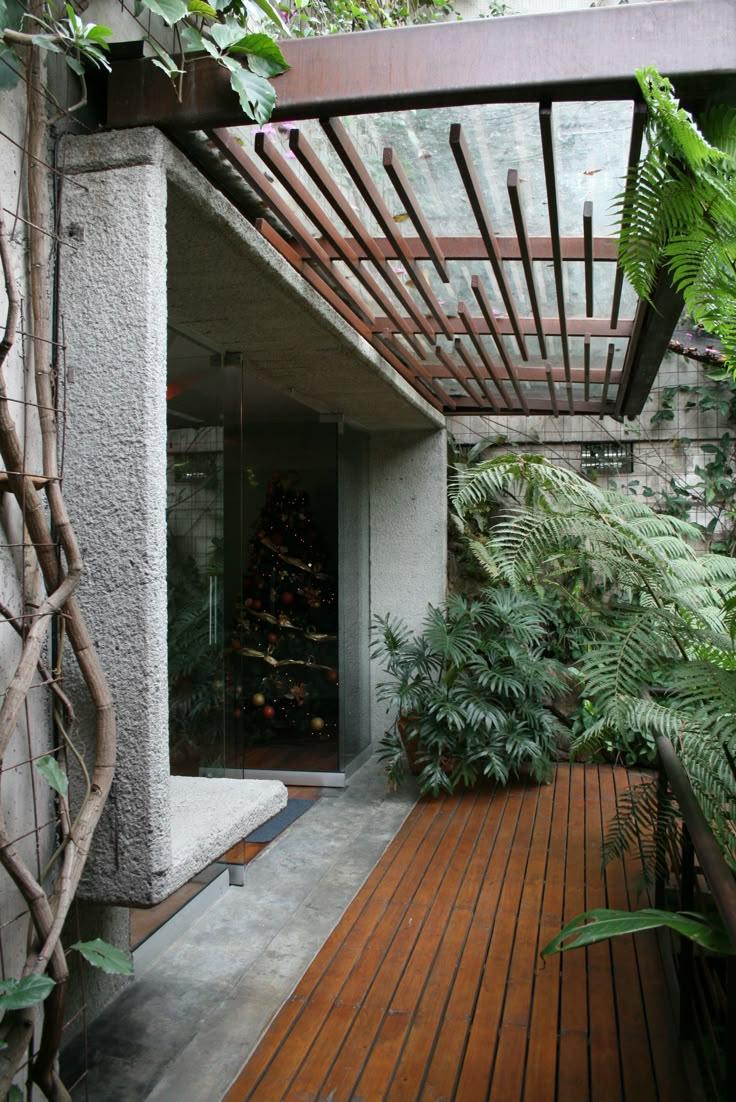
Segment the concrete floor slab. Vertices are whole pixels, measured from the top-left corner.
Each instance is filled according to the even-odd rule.
[[[388,792],[381,764],[374,758],[359,770],[339,797],[320,800],[246,867],[245,887],[232,887],[149,967],[92,1025],[88,1032],[89,1072],[72,1097],[91,1102],[219,1102],[283,1001],[287,998],[400,827],[417,798],[411,785],[398,793]],[[80,1038],[69,1046],[62,1064],[70,1070],[81,1061],[82,1043]]]

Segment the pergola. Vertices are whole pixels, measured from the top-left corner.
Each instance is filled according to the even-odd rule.
[[[279,98],[271,123],[259,129],[247,123],[222,67],[205,58],[190,67],[179,102],[166,76],[141,58],[115,62],[108,86],[107,125],[164,127],[291,265],[434,407],[447,413],[636,415],[642,408],[683,305],[663,275],[650,302],[638,301],[618,266],[612,205],[624,188],[626,172],[640,157],[646,120],[633,72],[650,64],[671,79],[687,107],[696,113],[709,95],[732,99],[736,88],[736,6],[729,0],[682,0],[571,12],[443,24],[283,42],[291,70],[275,82]]]

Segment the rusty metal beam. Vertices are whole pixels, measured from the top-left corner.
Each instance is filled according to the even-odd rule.
[[[452,124],[450,131],[450,146],[481,236],[486,246],[488,260],[490,263],[519,347],[520,354],[525,361],[529,358],[523,334],[519,322],[516,306],[507,283],[498,245],[479,179],[468,149],[460,124]]]
[[[682,296],[674,290],[666,273],[661,272],[652,295],[651,304],[640,300],[634,324],[634,329],[624,361],[622,382],[619,387],[615,412],[620,415],[633,416],[641,413],[684,305]]]
[[[394,229],[391,214],[351,140],[342,122],[338,119],[323,119],[320,123],[357,189],[395,249],[405,267],[412,277],[415,286],[444,335],[451,340],[452,334],[446,315],[423,274],[405,245],[403,235]]]
[[[367,229],[362,223],[326,168],[319,159],[301,132],[295,128],[290,131],[289,140],[290,149],[335,211],[355,236],[346,240],[353,253],[360,259],[371,259],[382,277],[407,310],[416,324],[417,332],[423,333],[430,341],[434,342],[434,333],[409,292],[399,278]],[[327,253],[332,247],[324,240],[320,242]]]
[[[415,339],[408,323],[396,310],[370,273],[353,252],[334,224],[288,165],[273,141],[262,131],[256,134],[255,148],[257,153],[302,210],[330,241],[337,252],[338,258],[342,260],[372,298],[389,316],[397,329],[402,332],[421,358],[425,357],[424,351]],[[356,305],[361,303],[354,293],[352,297]]]
[[[449,283],[450,279],[442,251],[422,210],[418,199],[395,152],[390,146],[383,150],[383,166],[396,191],[403,208],[410,218],[441,280],[445,283]]]
[[[516,244],[519,250],[524,272],[532,311],[536,326],[536,334],[540,349],[540,353],[543,358],[547,356],[545,336],[538,299],[537,291],[532,262],[535,257],[534,246],[528,235],[519,189],[518,170],[510,169],[507,175],[507,188],[517,237]],[[547,237],[548,249],[548,258],[552,259],[552,239]],[[561,240],[560,246],[565,256],[564,247]],[[502,239],[497,239],[502,250]]]
[[[507,18],[443,23],[362,33],[286,40],[281,45],[291,70],[274,81],[278,96],[274,121],[488,102],[537,102],[543,99],[578,100],[635,98],[638,88],[633,73],[648,64],[669,75],[681,96],[702,99],[712,92],[729,93],[736,85],[736,7],[731,0],[683,0],[675,4],[650,3]],[[247,123],[224,68],[212,59],[202,59],[192,66],[183,84],[181,102],[169,78],[148,60],[114,62],[108,85],[107,126],[114,127],[153,125],[206,128]]]
[[[481,395],[485,394],[493,410],[499,412],[497,403],[488,385],[488,379],[482,376],[478,368],[470,355],[463,342],[460,338],[456,338],[454,342],[454,349],[460,357],[469,373],[477,382],[479,386]]]
[[[487,326],[496,346],[509,378],[522,408],[526,411],[526,400],[517,378],[516,370],[512,364],[505,345],[485,290],[480,279],[477,275],[472,275],[471,280],[471,288],[475,297]]]
[[[557,186],[552,128],[552,105],[548,103],[540,105],[539,116],[549,221],[553,247],[554,278],[557,298],[563,360],[568,382],[567,392],[569,405],[573,408],[573,397],[570,382],[570,363],[563,274],[560,244],[559,219],[557,200]]]
[[[572,337],[583,337],[587,334],[597,337],[627,338],[632,331],[633,321],[620,322],[617,329],[611,329],[609,318],[590,319],[586,318],[572,318],[567,320],[567,334]],[[559,318],[542,318],[545,336],[559,336],[560,332]],[[457,316],[452,316],[447,319],[451,337],[464,334],[467,330]],[[521,317],[520,322],[523,333],[531,335],[537,332],[535,318]],[[502,316],[495,319],[499,332],[508,336],[513,332],[509,319]],[[473,318],[479,333],[488,335],[490,330],[482,316]],[[379,315],[375,320],[375,331],[380,331],[389,325],[389,320]]]
[[[480,236],[446,236],[436,235],[436,241],[446,262],[488,260],[486,245]],[[595,262],[617,262],[618,239],[608,237],[593,238],[593,258]],[[553,259],[552,241],[550,237],[532,237],[527,239],[529,261],[549,261]],[[560,237],[560,249],[563,260],[584,262],[584,243],[582,237]],[[496,236],[501,260],[519,261],[524,259],[524,251],[517,237],[506,237]],[[403,246],[414,260],[431,260],[430,254],[419,238],[403,236]],[[387,238],[380,236],[373,240],[385,259],[400,259],[396,250]],[[349,243],[360,259],[368,259],[369,255],[360,241],[347,237]],[[331,247],[327,241],[321,241],[322,246],[328,253]],[[295,128],[291,133],[300,134]],[[511,169],[509,178],[516,171]]]
[[[515,369],[520,381],[537,383],[546,381],[549,372],[555,384],[566,384],[564,369],[558,365],[545,364],[547,365],[533,367],[525,366]],[[437,377],[445,377],[444,359],[437,357],[441,359],[441,365],[427,363],[426,368],[428,372]],[[603,384],[606,376],[605,368],[596,368],[591,372],[590,381],[594,384]],[[580,368],[572,368],[572,382],[578,384],[584,384],[584,371]],[[611,385],[619,385],[622,375],[621,370],[612,370],[609,380]],[[510,381],[510,377],[506,371],[500,368],[496,368],[499,379],[503,382]],[[591,400],[589,395],[585,400]]]
[[[642,102],[635,102],[634,107],[630,142],[627,163],[627,177],[625,190],[627,196],[631,187],[631,170],[639,161],[647,115],[646,105]],[[621,296],[623,287],[623,270],[617,265],[612,298],[611,319],[611,326],[615,329],[618,325]]]
[[[593,205],[591,201],[584,202],[583,217],[584,263],[584,273],[586,308],[586,316],[590,318],[594,313],[594,289],[593,266],[593,249],[592,245],[593,239],[592,227],[593,217]]]

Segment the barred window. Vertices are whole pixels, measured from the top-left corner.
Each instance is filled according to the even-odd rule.
[[[607,442],[586,442],[581,445],[581,473],[586,474],[631,474],[633,470],[633,442],[628,442],[605,441]]]

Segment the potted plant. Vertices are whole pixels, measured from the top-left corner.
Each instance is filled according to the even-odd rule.
[[[547,705],[555,695],[565,690],[565,668],[544,655],[542,647],[547,630],[544,604],[533,595],[500,588],[483,590],[475,598],[452,594],[441,607],[429,606],[421,630],[413,633],[403,621],[387,616],[374,618],[372,655],[389,677],[378,685],[378,698],[385,702],[394,719],[379,747],[389,780],[396,785],[404,776],[404,756],[411,756],[422,793],[452,792],[460,785],[470,786],[483,775],[504,783],[527,767],[538,780],[549,780],[561,725]]]

